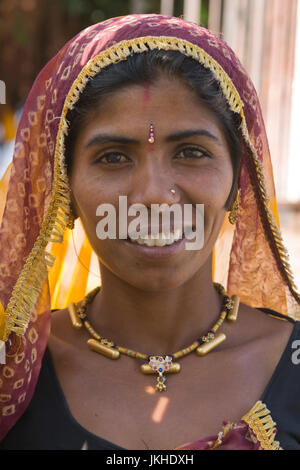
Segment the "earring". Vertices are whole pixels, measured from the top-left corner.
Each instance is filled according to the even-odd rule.
[[[239,207],[240,201],[240,189],[238,189],[237,193],[236,198],[233,204],[230,212],[228,218],[230,223],[233,225],[235,224],[237,220]]]

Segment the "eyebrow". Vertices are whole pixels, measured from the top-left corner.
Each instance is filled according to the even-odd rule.
[[[139,140],[122,136],[106,134],[97,134],[87,141],[86,148],[90,147],[94,145],[100,145],[108,143],[136,144],[142,143]],[[165,138],[165,142],[173,142],[181,140],[185,138],[196,136],[202,136],[210,138],[216,142],[220,143],[219,139],[215,135],[208,131],[204,129],[197,129],[191,130],[179,131],[175,133],[169,135]]]

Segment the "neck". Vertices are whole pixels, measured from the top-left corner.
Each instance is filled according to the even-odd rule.
[[[212,284],[211,259],[209,259],[204,267],[191,279],[183,285],[174,289],[159,291],[143,291],[122,281],[105,268],[101,267],[102,288],[88,309],[88,317],[95,330],[102,336],[115,341],[118,345],[148,354],[163,354],[172,353],[187,346],[200,336],[208,331],[219,316],[222,299]]]

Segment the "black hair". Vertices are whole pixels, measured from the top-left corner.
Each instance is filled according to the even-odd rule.
[[[74,108],[67,113],[67,120],[69,124],[69,130],[65,140],[67,170],[70,172],[72,161],[72,155],[77,135],[89,113],[99,103],[116,91],[129,85],[155,83],[161,76],[165,76],[172,80],[179,79],[194,91],[201,102],[209,108],[215,115],[224,133],[229,147],[232,163],[234,176],[232,188],[225,205],[227,209],[231,207],[237,190],[242,155],[241,138],[239,129],[241,121],[240,115],[230,110],[225,97],[218,82],[214,77],[211,71],[195,60],[182,54],[178,51],[156,49],[141,53],[133,53],[127,59],[106,67],[91,80],[87,84]]]

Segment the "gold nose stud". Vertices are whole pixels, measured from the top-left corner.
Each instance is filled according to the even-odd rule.
[[[170,189],[170,192],[174,195],[176,192],[174,189]]]

